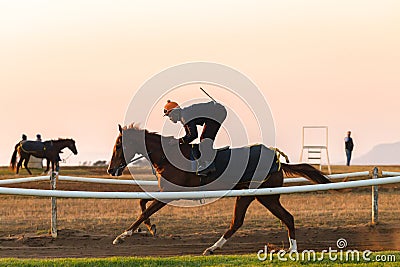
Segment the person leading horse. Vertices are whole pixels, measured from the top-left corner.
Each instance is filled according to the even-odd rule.
[[[74,155],[78,153],[75,143],[74,139],[59,139],[57,140],[51,140],[43,142],[23,140],[15,145],[15,148],[11,159],[10,166],[12,170],[16,170],[17,175],[23,163],[27,172],[31,175],[32,173],[28,167],[30,156],[47,159],[47,167],[45,172],[49,172],[49,165],[51,162],[53,171],[58,171],[58,164],[60,160],[59,152],[60,154],[64,148],[69,148]],[[21,155],[17,164],[17,162],[17,154]]]

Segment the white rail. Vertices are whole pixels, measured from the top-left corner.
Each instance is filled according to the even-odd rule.
[[[49,176],[39,176],[37,177],[32,177],[22,178],[8,179],[0,180],[0,185],[11,184],[23,183],[27,182],[42,181],[46,181],[44,180],[50,181],[50,180]]]
[[[83,177],[63,176],[59,176],[58,180],[62,181],[83,182],[93,183],[114,184],[130,185],[153,186],[158,186],[158,181],[142,180],[138,180],[130,179],[132,180],[123,179],[119,179],[97,178]],[[43,181],[50,180],[49,176],[39,176],[37,177],[32,177],[20,178],[8,179],[0,180],[0,185],[13,184],[29,182]]]
[[[328,177],[332,179],[341,178],[358,177],[362,176],[366,176],[370,175],[370,172],[368,171],[365,171],[361,172],[346,173],[340,174],[335,174],[327,175]]]
[[[158,181],[136,180],[131,179],[131,180],[122,179],[118,179],[98,178],[81,177],[63,176],[59,176],[58,180],[63,181],[83,182],[94,183],[114,184],[131,185],[154,186],[158,186]]]
[[[59,180],[62,181],[86,182],[91,183],[96,183],[115,184],[132,185],[153,186],[157,186],[159,181],[137,180],[112,179],[104,178],[97,178],[81,177],[63,176],[59,176]],[[355,172],[351,173],[339,174],[327,175],[328,178],[333,179],[338,179],[343,178],[350,177],[369,176],[368,170],[363,172]],[[286,178],[283,183],[309,182],[309,180],[305,178]]]
[[[382,170],[382,175],[385,176],[400,176],[400,172],[383,171]]]
[[[114,199],[150,199],[154,198],[167,200],[188,199],[216,198],[223,197],[248,196],[283,194],[330,190],[350,188],[397,183],[400,183],[400,176],[394,177],[384,178],[363,180],[325,184],[309,185],[287,187],[241,190],[219,191],[180,192],[96,192],[74,191],[50,190],[25,189],[17,188],[8,188],[0,187],[0,194],[26,195],[29,196],[54,197],[67,198],[91,198]]]
[[[158,186],[158,181],[150,180],[138,180],[130,179],[132,180],[120,179],[98,178],[85,177],[63,176],[58,176],[60,181],[85,182],[92,183],[115,184],[129,185],[150,186]],[[0,185],[22,183],[27,182],[42,181],[49,180],[49,176],[41,176],[37,177],[33,177],[10,179],[0,180]],[[368,170],[363,172],[356,172],[350,173],[338,174],[326,175],[330,179],[337,179],[349,177],[369,176]],[[300,178],[288,178],[284,179],[284,183],[288,183],[309,182],[306,178]],[[395,176],[400,176],[400,173],[395,173]]]

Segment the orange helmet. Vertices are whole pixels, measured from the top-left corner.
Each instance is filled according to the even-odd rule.
[[[167,104],[164,107],[164,116],[168,116],[169,114],[172,110],[172,109],[179,108],[179,105],[175,102],[170,101],[172,100],[167,100]]]

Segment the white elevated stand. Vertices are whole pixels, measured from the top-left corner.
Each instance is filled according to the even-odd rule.
[[[303,126],[302,133],[302,150],[300,156],[300,162],[303,162],[303,157],[304,151],[307,151],[307,159],[306,157],[308,163],[313,164],[319,165],[320,170],[322,170],[322,155],[324,150],[326,154],[327,164],[329,174],[331,174],[331,169],[328,150],[328,126]]]
[[[32,156],[31,155],[30,160],[28,164],[28,168],[33,169],[31,168],[39,169],[43,169],[43,159],[41,158],[39,158]]]

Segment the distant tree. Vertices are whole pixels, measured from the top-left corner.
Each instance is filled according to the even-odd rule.
[[[150,166],[150,165],[147,159],[143,158],[141,159],[140,159],[133,163],[132,165],[140,167],[143,167]]]
[[[107,161],[105,160],[98,160],[94,162],[93,165],[94,166],[106,166],[107,165]]]

